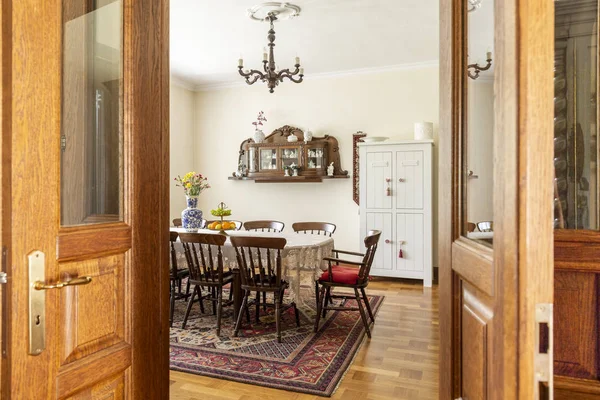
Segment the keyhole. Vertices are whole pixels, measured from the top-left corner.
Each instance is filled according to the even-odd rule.
[[[41,319],[39,315],[37,315],[35,320],[35,324],[38,325],[40,325],[41,321]]]

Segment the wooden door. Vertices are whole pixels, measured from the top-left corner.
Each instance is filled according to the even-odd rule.
[[[552,2],[541,0],[518,2],[514,0],[493,1],[443,0],[440,4],[440,138],[439,173],[440,349],[440,399],[536,399],[551,395],[552,373],[552,343],[542,346],[544,337],[552,326],[551,316],[553,296],[552,251],[553,176],[552,163],[552,22]],[[470,197],[469,164],[479,154],[494,154],[490,163],[493,192]],[[491,199],[485,206],[492,217],[489,221],[474,220],[473,199]],[[469,135],[488,135],[489,139],[476,142],[491,144],[489,149],[469,148]],[[483,231],[487,224],[493,231],[468,233],[469,223],[479,223]],[[476,92],[489,94],[471,100],[468,95]]]
[[[554,254],[555,278],[554,337],[555,351],[554,364],[556,399],[600,398],[600,339],[598,332],[600,321],[600,305],[597,300],[600,294],[600,242],[599,171],[598,156],[600,149],[598,139],[599,116],[598,109],[598,42],[598,1],[565,1],[554,3],[554,131],[555,213]]]
[[[168,100],[169,86],[168,39],[168,0],[21,0],[0,2],[2,127],[0,179],[2,183],[0,236],[5,254],[1,268],[8,274],[8,284],[1,285],[3,304],[1,384],[2,398],[25,399],[106,399],[155,399],[168,397],[168,173]],[[35,276],[40,286],[68,282],[65,287],[36,290],[29,281]],[[30,306],[32,292],[38,299]]]

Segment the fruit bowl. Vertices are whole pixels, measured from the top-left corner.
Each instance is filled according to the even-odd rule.
[[[206,228],[213,231],[221,231],[234,230],[236,229],[236,225],[234,222],[228,221],[216,221],[209,224],[208,224]]]

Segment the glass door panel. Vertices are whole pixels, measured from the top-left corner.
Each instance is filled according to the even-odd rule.
[[[312,169],[320,169],[325,167],[325,150],[322,148],[314,148],[310,149],[307,149],[307,168]]]
[[[470,2],[466,1],[467,32],[465,84],[464,101],[466,114],[463,118],[462,157],[462,168],[463,234],[488,246],[493,243],[493,223],[494,143],[494,78],[495,62],[493,54],[494,38],[494,1],[479,2],[477,7],[473,7]]]
[[[267,170],[277,170],[277,149],[259,149],[260,159],[260,171]]]
[[[298,146],[293,148],[282,148],[281,151],[282,167],[288,167],[293,165],[295,166],[299,166],[299,150]]]
[[[555,178],[554,185],[555,211],[554,228],[559,229],[584,229],[599,230],[599,179],[598,158],[599,152],[598,139],[598,104],[597,100],[598,78],[598,7],[597,2],[570,1],[555,2],[554,114],[554,136],[555,152],[554,156]]]
[[[61,225],[66,226],[123,221],[123,91],[122,54],[123,50],[122,27],[122,0],[110,0],[90,2],[94,5],[88,8],[88,2],[74,2],[65,0],[63,6],[63,48],[61,146]]]

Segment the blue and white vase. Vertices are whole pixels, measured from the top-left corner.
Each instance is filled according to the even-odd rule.
[[[202,211],[197,208],[198,202],[198,196],[186,196],[187,208],[183,210],[181,214],[182,220],[182,227],[188,232],[196,232],[202,227],[203,219],[202,217],[203,215]]]

